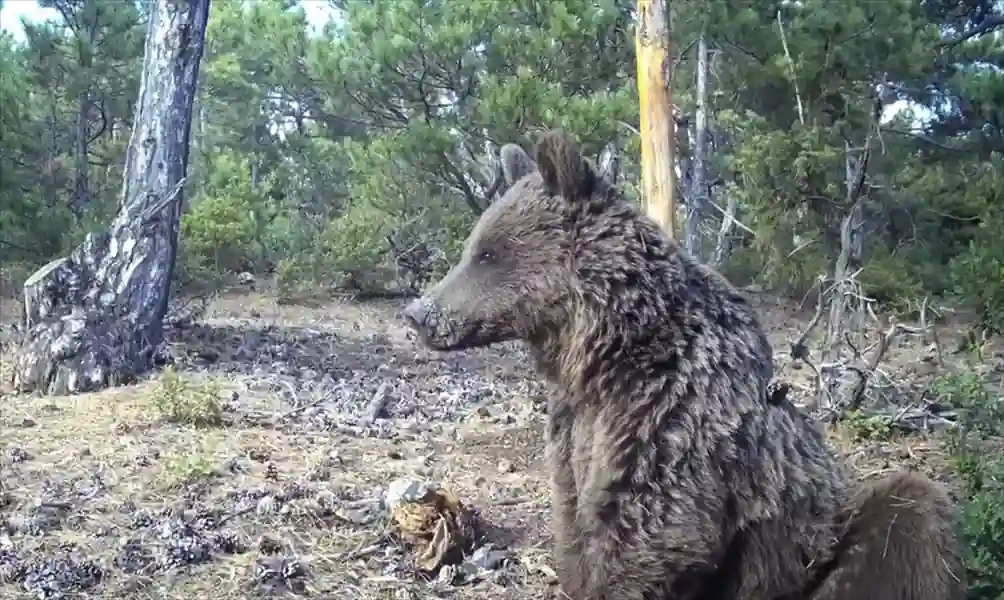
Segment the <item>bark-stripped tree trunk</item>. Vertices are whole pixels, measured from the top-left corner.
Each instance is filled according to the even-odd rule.
[[[139,99],[127,155],[120,209],[108,232],[92,234],[66,258],[56,260],[36,272],[25,285],[25,315],[27,334],[16,359],[14,382],[19,390],[58,395],[91,391],[128,382],[149,369],[162,338],[162,327],[175,260],[182,200],[182,187],[187,167],[191,115],[209,10],[209,0],[155,0],[151,5]]]
[[[618,183],[620,175],[620,156],[613,142],[608,142],[601,152],[597,163],[600,176],[615,185]]]
[[[728,259],[731,252],[732,246],[730,237],[735,226],[736,222],[736,214],[738,210],[738,200],[734,194],[729,194],[727,205],[717,237],[712,260],[712,265],[716,268],[721,268]]]
[[[863,251],[863,203],[865,199],[863,192],[870,154],[869,139],[860,153],[860,157],[855,157],[855,153],[849,143],[845,142],[845,180],[846,198],[850,208],[842,220],[840,231],[841,249],[834,267],[835,292],[831,301],[831,309],[828,330],[828,340],[835,345],[841,341],[846,317],[846,306],[848,299],[852,294],[850,277],[860,267]]]
[[[642,191],[647,214],[657,222],[669,236],[675,237],[676,221],[675,121],[672,111],[672,67],[669,0],[637,0],[636,56],[640,114]]]
[[[684,240],[685,247],[694,258],[702,259],[702,247],[699,231],[699,225],[704,213],[704,203],[710,199],[706,178],[708,124],[707,103],[708,48],[705,34],[702,32],[698,40],[696,73],[696,116],[692,182],[689,201],[687,205],[687,217]]]

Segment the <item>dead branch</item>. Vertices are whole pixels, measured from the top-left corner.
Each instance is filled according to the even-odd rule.
[[[808,361],[809,359],[809,352],[806,343],[813,330],[815,329],[821,319],[824,303],[821,299],[817,304],[816,311],[812,319],[797,341],[790,344],[790,354],[792,359],[797,360],[801,360],[811,365]],[[821,276],[817,281],[817,285],[821,287],[825,279]],[[819,297],[822,298],[822,292]]]
[[[781,15],[782,11],[778,10],[776,14],[776,18],[783,50],[785,54],[794,91],[799,122],[803,126],[805,123],[805,112],[797,80],[797,75],[795,69],[795,65],[788,46]]]
[[[813,372],[816,380],[817,388],[817,393],[813,408],[817,408],[823,395],[826,394],[827,387],[823,378],[821,370],[815,366],[809,357],[809,351],[807,343],[809,337],[821,320],[825,303],[824,296],[821,289],[815,313],[812,319],[797,341],[790,343],[790,355],[792,360],[800,360],[810,368]],[[821,276],[817,281],[817,285],[821,288],[825,279]]]
[[[877,351],[872,354],[871,360],[867,362],[867,368],[861,368],[854,366],[846,367],[858,375],[858,381],[844,410],[859,410],[865,398],[867,387],[872,376],[885,358],[887,352],[895,337],[901,333],[915,333],[912,328],[908,328],[900,324],[894,324],[883,334],[878,345]]]
[[[867,345],[860,344],[851,331],[844,331],[839,338],[825,340],[826,356],[818,366],[810,359],[809,340],[821,321],[825,308],[832,305],[840,297],[860,304],[859,312],[875,316],[872,306],[876,302],[857,291],[859,284],[853,280],[854,273],[851,281],[842,284],[829,281],[823,276],[816,282],[820,289],[814,316],[796,340],[790,343],[790,356],[792,360],[799,360],[812,370],[816,386],[810,408],[827,421],[837,420],[849,411],[859,410],[883,394],[878,383],[898,389],[891,376],[882,367],[895,340],[901,335],[918,336],[933,344],[938,367],[943,366],[940,344],[927,316],[928,311],[926,298],[921,306],[918,326],[910,326],[900,323],[892,323],[881,332],[877,340]],[[855,331],[859,337],[863,331]]]

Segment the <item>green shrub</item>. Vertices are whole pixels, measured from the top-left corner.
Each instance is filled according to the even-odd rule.
[[[833,264],[810,247],[802,249],[792,255],[780,248],[773,248],[766,244],[756,243],[748,247],[736,248],[721,271],[736,285],[746,285],[752,283],[762,284],[767,288],[783,294],[790,294],[800,299],[816,285],[819,276],[832,273]]]
[[[249,204],[241,198],[229,196],[216,196],[204,198],[182,219],[181,228],[187,251],[192,254],[194,264],[212,267],[218,271],[225,270],[231,271],[239,269],[243,262],[250,262],[254,232],[254,226],[249,217],[251,210]]]
[[[842,422],[855,441],[884,441],[890,439],[893,433],[893,420],[891,416],[881,413],[872,413],[862,410],[853,410],[844,415]]]
[[[321,241],[328,268],[342,283],[348,280],[364,287],[375,286],[379,283],[376,278],[378,271],[389,266],[391,259],[385,238],[400,223],[391,214],[366,202],[355,202],[341,215],[331,221],[323,233]]]
[[[212,174],[203,192],[193,203],[189,211],[181,219],[181,248],[180,263],[188,276],[201,276],[202,270],[211,269],[217,273],[243,270],[265,261],[269,250],[266,246],[267,231],[274,218],[276,212],[270,201],[270,183],[266,180],[252,186],[250,159],[223,152],[211,159]]]
[[[168,422],[203,427],[220,426],[223,420],[223,404],[220,387],[215,382],[197,383],[181,377],[174,369],[169,367],[164,372],[152,398],[155,406],[164,420]]]
[[[907,261],[885,251],[881,251],[869,257],[857,279],[861,285],[863,293],[891,310],[898,312],[909,310],[911,301],[922,298],[925,294],[921,280]]]
[[[975,305],[978,312],[981,326],[989,332],[996,334],[1004,334],[1004,226],[997,225],[979,244],[975,241],[971,242],[968,251],[953,260],[951,264],[951,271],[956,293],[960,298]]]
[[[1004,597],[1004,452],[1000,448],[999,440],[987,440],[1004,433],[1004,399],[989,389],[985,381],[977,373],[967,372],[940,377],[932,385],[932,392],[943,403],[954,408],[959,414],[959,424],[949,435],[946,445],[965,497],[961,512],[961,535],[967,548],[966,564],[969,589],[968,600],[995,600]]]

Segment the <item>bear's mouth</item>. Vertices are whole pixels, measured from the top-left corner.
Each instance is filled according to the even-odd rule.
[[[432,350],[439,352],[451,352],[483,347],[492,344],[495,340],[487,339],[480,335],[477,327],[469,327],[459,331],[454,331],[447,335],[443,335],[423,330],[416,330],[419,339],[423,345]]]
[[[437,301],[423,297],[411,303],[403,312],[403,316],[411,330],[415,332],[421,344],[429,349],[444,352],[450,352],[484,347],[518,338],[516,331],[511,325],[511,320],[504,318],[484,318],[469,310],[459,312],[445,309]]]
[[[486,322],[478,320],[465,321],[462,325],[453,324],[444,330],[439,322],[438,327],[422,327],[412,323],[412,329],[416,334],[420,342],[427,348],[440,352],[452,352],[485,347],[498,343],[509,341],[507,337],[502,335],[502,331]]]

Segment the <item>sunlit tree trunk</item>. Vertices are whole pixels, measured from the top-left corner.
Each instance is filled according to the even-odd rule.
[[[642,193],[647,214],[659,223],[671,237],[675,237],[676,225],[676,176],[674,167],[675,141],[675,125],[672,109],[672,69],[669,0],[637,0],[636,58],[640,113]]]

